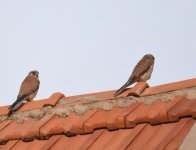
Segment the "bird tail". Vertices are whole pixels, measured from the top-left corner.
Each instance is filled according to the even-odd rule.
[[[10,109],[7,116],[8,116],[9,119],[14,112],[14,110]]]
[[[20,97],[8,108],[9,110],[8,115],[8,119],[17,109],[19,109],[23,103],[24,100],[25,102],[26,95]]]
[[[126,84],[124,85],[119,89],[115,92],[114,97],[118,96],[120,94],[126,89],[127,85]]]
[[[114,97],[118,96],[120,94],[126,90],[126,86],[127,87],[135,82],[134,81],[133,79],[129,79],[122,87],[115,92]]]

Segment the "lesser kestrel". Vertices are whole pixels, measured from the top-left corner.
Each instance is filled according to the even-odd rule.
[[[40,82],[38,77],[39,73],[38,71],[34,70],[35,71],[31,71],[28,75],[23,81],[20,88],[19,93],[17,97],[17,99],[9,108],[8,117],[9,117],[18,109],[22,106],[23,102],[27,101],[31,101],[36,95],[38,91]]]
[[[133,71],[127,82],[119,89],[118,89],[114,95],[115,96],[117,96],[123,92],[126,88],[127,87],[136,82],[145,82],[150,79],[153,69],[154,63],[154,59],[155,59],[153,55],[149,54],[146,55],[138,62]]]

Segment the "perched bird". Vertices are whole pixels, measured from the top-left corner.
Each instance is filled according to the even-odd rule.
[[[27,101],[31,101],[36,95],[38,91],[40,82],[38,78],[39,72],[35,70],[33,71],[31,71],[28,75],[23,81],[20,88],[19,93],[16,100],[8,109],[9,109],[8,116],[9,117],[18,109],[20,108],[23,103],[23,102]]]
[[[115,96],[117,96],[123,92],[126,88],[127,87],[136,82],[142,82],[142,81],[144,82],[150,79],[153,69],[154,63],[154,56],[150,54],[146,54],[148,55],[144,55],[142,59],[138,62],[133,71],[127,82],[119,89],[118,89],[114,95]]]

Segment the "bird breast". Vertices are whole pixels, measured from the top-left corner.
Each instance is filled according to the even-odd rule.
[[[141,82],[145,82],[151,78],[151,75],[153,70],[153,66],[152,64],[148,71],[145,72],[140,78],[140,82],[143,81]]]

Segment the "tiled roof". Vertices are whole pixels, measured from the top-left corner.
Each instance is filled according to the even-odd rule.
[[[48,99],[35,101],[24,104],[13,116],[11,119],[7,119],[8,106],[0,107],[0,149],[56,149],[118,149],[140,149],[144,148],[149,150],[154,149],[178,149],[187,138],[195,124],[196,112],[196,78],[188,80],[153,87],[149,87],[147,83],[140,82],[117,97],[113,97],[114,91],[110,91],[81,95],[67,97],[60,93],[55,93]],[[186,146],[191,144],[183,144],[183,148],[187,149]]]

